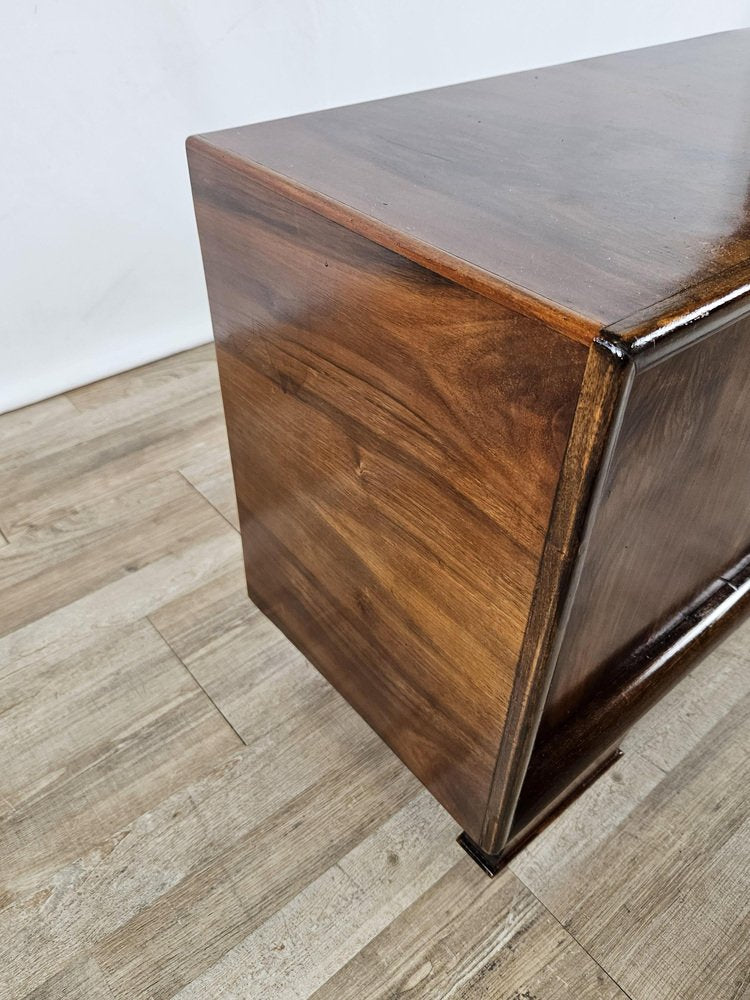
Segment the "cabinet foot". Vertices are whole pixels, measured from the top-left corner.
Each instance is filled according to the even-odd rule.
[[[597,767],[564,794],[553,807],[520,830],[513,833],[503,850],[497,854],[489,854],[484,851],[463,831],[456,841],[489,877],[493,877],[505,867],[510,860],[525,847],[551,822],[556,818],[580,795],[611,767],[622,756],[622,752],[618,747]]]

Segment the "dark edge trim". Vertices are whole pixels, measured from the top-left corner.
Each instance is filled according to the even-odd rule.
[[[191,167],[200,155],[207,155],[248,176],[265,188],[303,206],[313,212],[457,284],[481,295],[511,310],[537,319],[569,339],[588,346],[600,330],[600,324],[592,318],[573,311],[464,259],[397,229],[302,184],[289,177],[259,163],[216,146],[205,135],[195,135],[186,140],[187,157]]]
[[[509,838],[516,807],[540,722],[555,663],[580,576],[582,562],[635,371],[629,352],[600,336],[590,348],[580,394],[556,492],[527,625],[524,636],[478,847],[489,855],[499,855]]]
[[[639,370],[645,369],[709,336],[722,327],[737,320],[750,311],[750,275],[747,263],[740,268],[724,273],[725,280],[732,277],[744,279],[742,284],[715,289],[724,292],[706,304],[686,302],[684,296],[675,297],[682,307],[670,312],[669,301],[662,305],[662,312],[656,312],[655,307],[609,326],[602,331],[602,335],[609,342],[630,354]]]

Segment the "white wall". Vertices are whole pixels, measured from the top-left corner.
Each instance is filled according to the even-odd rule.
[[[234,125],[747,25],[749,0],[464,0],[67,0],[3,0],[0,19],[3,40],[0,67],[0,219],[0,412],[209,340],[210,330],[183,149],[185,135]]]

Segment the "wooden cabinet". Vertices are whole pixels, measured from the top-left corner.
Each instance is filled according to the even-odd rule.
[[[623,731],[747,610],[750,579],[744,560],[750,548],[750,108],[746,83],[750,33],[739,31],[225,131],[188,139],[188,153],[233,463],[250,596],[371,724],[465,829],[464,844],[491,871],[611,760]]]

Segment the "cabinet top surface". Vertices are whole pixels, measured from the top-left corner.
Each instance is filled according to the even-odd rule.
[[[453,274],[479,275],[492,287],[549,314],[552,325],[580,329],[580,340],[594,335],[598,329],[648,311],[660,315],[659,303],[700,306],[750,281],[750,30],[741,30],[498,77],[213,133],[201,140],[246,164],[325,214],[338,211],[338,221],[426,264],[452,262]]]

